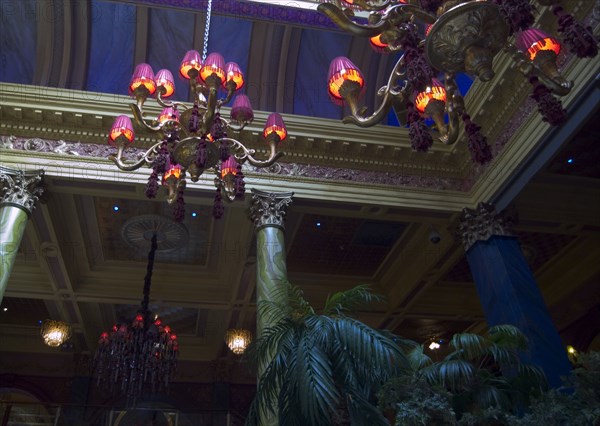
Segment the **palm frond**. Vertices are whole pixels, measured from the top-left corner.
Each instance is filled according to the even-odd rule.
[[[496,345],[491,345],[488,350],[495,363],[501,366],[506,367],[518,364],[519,362],[519,358],[518,354],[515,349]]]
[[[413,340],[404,338],[395,334],[388,330],[384,329],[385,330],[378,330],[379,333],[396,343],[404,353],[408,352],[419,346],[419,344]]]
[[[349,312],[353,312],[357,309],[370,303],[383,301],[384,297],[380,295],[372,293],[369,285],[360,285],[351,289],[335,293],[327,298],[323,311],[323,315],[342,315]]]
[[[485,355],[490,343],[483,337],[479,335],[470,333],[457,333],[451,338],[450,344],[458,353],[462,354],[461,358],[470,360],[478,358]]]
[[[428,366],[433,364],[433,360],[429,356],[424,353],[424,345],[418,345],[408,352],[407,355],[408,360],[413,371],[418,371],[423,369]]]
[[[508,324],[498,325],[490,327],[488,331],[488,337],[490,341],[499,346],[521,350],[527,349],[528,343],[527,338],[518,327]]]
[[[323,423],[324,419],[328,419],[335,410],[339,401],[340,396],[334,381],[330,361],[327,356],[319,346],[315,345],[305,333],[300,339],[297,349],[296,358],[296,373],[298,397],[302,413],[311,425],[328,424]]]
[[[497,407],[505,409],[511,406],[511,402],[507,392],[503,391],[499,386],[491,383],[487,383],[476,387],[472,393],[475,401],[480,408]]]
[[[406,370],[410,368],[409,362],[396,343],[375,330],[367,326],[359,321],[349,317],[339,317],[334,319],[334,328],[337,340],[339,340],[342,350],[349,351],[358,363],[362,363],[370,366],[373,374],[379,376],[384,379],[388,378],[400,370]]]
[[[470,362],[459,359],[443,361],[442,363],[436,364],[441,384],[450,391],[455,392],[460,391],[467,387],[473,379],[475,372],[475,368]]]

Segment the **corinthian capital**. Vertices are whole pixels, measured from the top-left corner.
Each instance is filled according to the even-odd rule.
[[[253,189],[252,204],[250,210],[250,218],[255,225],[256,230],[269,226],[278,227],[284,230],[284,221],[288,206],[292,201],[293,192],[277,193],[271,193]]]
[[[479,203],[476,209],[463,208],[458,229],[465,251],[465,252],[478,241],[485,241],[494,236],[513,236],[511,227],[515,220],[514,215],[498,214],[492,204],[486,203]]]
[[[35,204],[43,193],[44,189],[42,182],[44,171],[40,170],[28,171],[16,170],[0,166],[0,207],[7,205],[18,207],[22,209],[29,215],[34,210]]]

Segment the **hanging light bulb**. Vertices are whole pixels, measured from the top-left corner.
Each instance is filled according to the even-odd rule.
[[[243,354],[243,353],[251,341],[252,340],[252,336],[249,330],[241,329],[230,329],[226,331],[225,337],[225,341],[229,348],[234,354],[239,355]]]

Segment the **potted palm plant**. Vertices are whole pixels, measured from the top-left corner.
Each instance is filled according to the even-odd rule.
[[[317,311],[305,299],[301,290],[288,284],[280,288],[272,301],[259,303],[258,313],[269,320],[270,326],[248,347],[247,354],[261,373],[256,396],[247,419],[246,425],[258,425],[259,419],[274,415],[278,417],[278,424],[289,426],[297,425],[326,426],[339,424],[385,426],[390,425],[376,405],[375,395],[381,385],[409,368],[409,363],[400,346],[411,343],[370,327],[350,316],[353,311],[370,303],[383,300],[380,296],[372,293],[368,286],[363,285],[329,296],[322,310]]]

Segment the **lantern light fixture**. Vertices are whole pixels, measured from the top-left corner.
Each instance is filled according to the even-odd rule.
[[[55,320],[47,319],[42,322],[40,332],[45,344],[51,347],[59,347],[70,338],[71,334],[71,326],[64,322]]]
[[[250,331],[245,329],[230,329],[226,331],[225,337],[225,341],[227,345],[232,352],[237,355],[243,354],[245,350],[252,340],[252,336]]]

